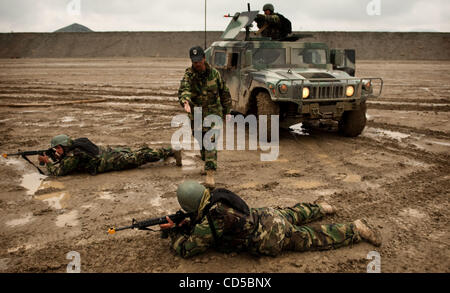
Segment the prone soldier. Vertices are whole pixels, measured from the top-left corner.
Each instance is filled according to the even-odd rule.
[[[381,234],[363,219],[348,223],[315,225],[305,224],[319,219],[326,215],[335,213],[335,208],[325,202],[316,204],[304,203],[298,203],[292,207],[284,208],[279,207],[249,208],[245,202],[237,195],[227,189],[216,189],[211,192],[202,185],[194,181],[184,181],[177,189],[178,202],[184,211],[195,214],[190,221],[183,221],[177,226],[167,217],[167,224],[160,224],[163,237],[170,236],[171,240],[171,247],[182,257],[187,258],[201,253],[212,247],[222,252],[247,251],[256,255],[266,255],[275,256],[286,250],[299,251],[331,249],[350,245],[364,240],[376,246],[381,246]]]
[[[134,151],[128,148],[119,147],[115,148],[99,146],[96,145],[86,138],[71,139],[69,136],[63,134],[52,137],[51,146],[55,151],[55,156],[59,159],[55,162],[52,162],[49,157],[40,155],[37,160],[45,164],[49,173],[55,176],[63,176],[75,172],[87,172],[93,175],[100,173],[111,171],[117,171],[135,168],[150,162],[154,162],[171,157],[175,157],[177,166],[181,166],[181,151],[173,151],[170,147],[157,149],[152,149],[147,147],[143,147],[138,150]]]

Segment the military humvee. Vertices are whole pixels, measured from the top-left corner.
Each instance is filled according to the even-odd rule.
[[[233,110],[243,114],[268,115],[268,128],[270,132],[270,115],[279,115],[280,127],[285,128],[300,122],[306,124],[319,119],[329,119],[338,121],[338,129],[343,135],[353,137],[358,136],[364,129],[366,122],[366,99],[374,97],[378,97],[381,93],[383,82],[381,78],[355,78],[355,50],[331,49],[324,43],[298,41],[302,36],[292,36],[281,41],[277,41],[267,38],[261,37],[250,31],[251,26],[259,11],[246,11],[241,13],[236,13],[219,41],[214,42],[205,52],[207,61],[221,73],[231,93],[233,101]],[[237,40],[240,30],[245,27],[246,31],[244,40]]]

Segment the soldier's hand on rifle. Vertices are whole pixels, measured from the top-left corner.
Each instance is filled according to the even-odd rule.
[[[169,229],[174,227],[175,225],[173,221],[167,216],[166,215],[166,220],[169,222],[165,224],[160,224],[160,229]]]
[[[46,164],[49,163],[49,157],[45,155],[44,156],[40,155],[38,157],[39,162],[42,163]]]
[[[164,224],[160,224],[160,228],[161,230],[173,228],[175,225],[175,224],[167,215],[166,217],[168,223]],[[179,228],[187,223],[187,219],[183,219],[178,225]]]
[[[184,108],[187,113],[191,113],[191,109],[189,103],[190,102],[185,101],[184,104]]]

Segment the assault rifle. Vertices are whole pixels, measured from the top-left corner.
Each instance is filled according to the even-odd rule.
[[[7,154],[6,153],[2,154],[2,157],[7,158],[10,156],[20,156],[35,167],[36,167],[40,174],[45,175],[43,171],[32,162],[28,159],[28,156],[40,155],[44,156],[45,155],[51,158],[53,162],[57,162],[59,160],[57,156],[56,155],[55,150],[54,148],[50,148],[46,150],[28,151],[21,152],[20,149],[17,153]],[[38,163],[42,166],[45,165],[43,162]]]
[[[163,224],[168,223],[166,216],[165,216],[157,218],[153,218],[141,221],[136,221],[136,219],[132,219],[132,225],[119,228],[113,228],[108,229],[108,234],[112,235],[116,233],[118,231],[129,229],[146,230],[155,231],[147,227]],[[178,211],[177,213],[167,216],[177,225],[182,222],[185,218],[191,217],[196,213],[185,213],[181,211]]]

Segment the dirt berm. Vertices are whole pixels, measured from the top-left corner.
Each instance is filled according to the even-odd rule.
[[[204,32],[107,32],[63,33],[6,33],[0,34],[0,58],[25,58],[98,57],[177,57],[186,58],[188,50],[192,46],[204,44]],[[450,60],[450,33],[394,32],[300,32],[306,34],[313,34],[312,38],[303,39],[309,42],[326,42],[330,47],[339,48],[352,48],[356,50],[358,60]],[[219,39],[222,32],[208,32],[207,37],[208,46],[214,41]]]

